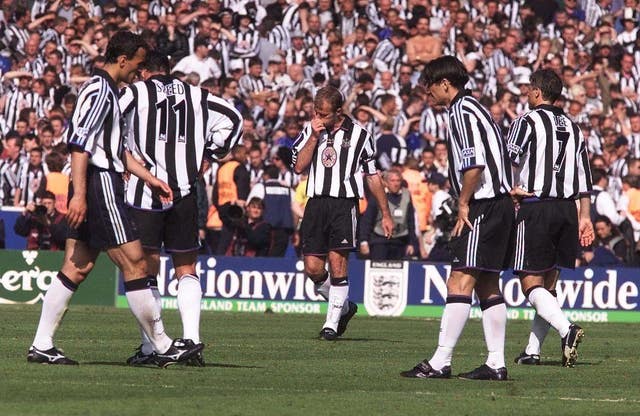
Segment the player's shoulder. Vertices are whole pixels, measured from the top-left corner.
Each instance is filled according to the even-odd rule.
[[[97,74],[93,74],[89,79],[84,82],[80,88],[79,93],[84,95],[105,92],[110,89],[110,84],[106,78]]]
[[[370,132],[358,121],[351,117],[346,118],[353,126],[352,130],[355,135],[359,135],[363,133],[364,133],[365,137],[370,136],[371,136]]]

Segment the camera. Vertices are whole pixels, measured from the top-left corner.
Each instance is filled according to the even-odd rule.
[[[458,208],[457,199],[453,198],[449,198],[443,202],[441,206],[442,211],[434,220],[435,225],[441,230],[442,234],[438,239],[444,242],[447,242],[451,240],[451,232],[457,221],[458,213]]]
[[[233,204],[229,206],[228,210],[228,214],[229,218],[233,221],[241,221],[244,215],[244,210],[241,206]]]
[[[42,205],[36,205],[33,214],[34,216],[38,216],[41,217],[46,215],[47,214],[47,210],[46,206]]]

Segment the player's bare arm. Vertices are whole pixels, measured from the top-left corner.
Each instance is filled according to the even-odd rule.
[[[303,147],[298,154],[294,170],[298,174],[300,174],[308,168],[312,161],[314,152],[322,132],[326,130],[322,120],[316,116],[311,121],[311,126],[312,130],[311,135]]]
[[[366,176],[369,188],[377,203],[382,213],[382,225],[386,238],[391,238],[394,226],[390,212],[387,198],[382,181],[379,174],[375,174]]]
[[[141,179],[159,196],[162,203],[171,203],[173,200],[173,196],[172,191],[168,184],[152,175],[146,168],[137,161],[129,151],[125,151],[125,161],[127,170]]]
[[[469,212],[469,203],[481,179],[483,168],[471,168],[463,173],[462,188],[460,192],[458,204],[458,218],[451,235],[455,237],[460,235],[466,224],[469,228],[474,228],[468,218]]]
[[[87,210],[86,191],[86,186],[87,168],[90,156],[89,153],[75,149],[71,153],[71,178],[73,186],[73,195],[69,202],[68,209],[66,216],[69,226],[73,228],[78,228],[85,219]]]

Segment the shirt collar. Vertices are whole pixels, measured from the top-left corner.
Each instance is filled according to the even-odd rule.
[[[565,114],[563,110],[559,107],[550,104],[542,103],[544,104],[540,104],[533,109],[541,109],[549,111],[555,114],[556,115],[563,115]]]
[[[453,99],[450,104],[449,107],[452,107],[457,101],[462,99],[466,96],[470,96],[471,94],[471,90],[467,89],[463,89],[459,91]]]
[[[114,79],[111,77],[109,73],[104,70],[95,68],[97,69],[94,69],[92,75],[96,76],[96,75],[101,77],[107,80],[108,83],[116,95],[118,95],[118,91],[119,91],[117,84],[116,84]]]

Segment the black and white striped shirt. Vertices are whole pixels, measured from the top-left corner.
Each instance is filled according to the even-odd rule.
[[[249,74],[246,74],[241,77],[238,83],[242,94],[246,97],[249,97],[251,93],[254,93],[264,91],[267,87],[267,83],[264,76],[257,77],[257,78]]]
[[[290,43],[289,32],[281,25],[276,25],[268,34],[268,38],[270,42],[274,44],[277,48],[283,51],[288,50]]]
[[[290,33],[296,30],[301,30],[301,23],[299,13],[299,5],[294,3],[288,6],[283,12],[283,16],[282,23],[283,28],[290,32]]]
[[[574,199],[593,190],[585,140],[578,126],[570,120],[560,108],[544,104],[539,106],[513,121],[508,137],[508,148],[509,156],[514,164],[518,165],[516,183],[526,191],[533,193],[539,198]]]
[[[118,103],[118,87],[108,73],[103,70],[95,69],[91,78],[81,87],[66,133],[66,141],[70,147],[75,147],[87,152],[91,155],[89,163],[97,167],[117,172],[124,172],[125,169],[123,159],[124,144],[122,138],[122,122],[120,110]]]
[[[24,90],[16,89],[16,90],[8,94],[6,100],[4,108],[4,114],[5,120],[9,129],[15,129],[15,124],[18,119],[20,111],[26,108],[36,108],[38,104],[39,95],[29,90]]]
[[[363,127],[356,123],[349,117],[345,117],[341,127],[332,135],[334,152],[324,150],[328,148],[328,132],[323,133],[318,141],[310,167],[306,191],[306,195],[310,197],[324,196],[340,198],[360,198],[364,196],[362,172],[368,175],[376,174],[375,157],[375,147],[373,137]],[[310,123],[307,123],[293,144],[292,166],[295,166],[298,155],[310,138],[312,131]]]
[[[447,115],[445,111],[436,110],[432,107],[427,107],[422,111],[419,127],[419,131],[424,134],[425,133],[431,135],[439,140],[443,140],[446,138],[447,130]]]
[[[245,31],[239,29],[233,31],[236,38],[236,41],[229,52],[232,58],[250,58],[256,56],[258,53],[259,32],[250,29]]]
[[[149,4],[149,14],[155,16],[164,16],[169,13],[173,13],[174,11],[173,1],[170,1],[170,5],[165,5],[162,0],[152,0]]]
[[[17,25],[9,25],[6,29],[4,34],[7,44],[11,50],[23,53],[25,45],[29,38],[29,33],[27,29],[18,27]]]
[[[373,61],[376,68],[379,72],[390,71],[397,74],[397,68],[400,64],[404,55],[403,49],[397,48],[388,38],[379,43],[374,52],[373,57]]]
[[[512,175],[506,146],[499,129],[487,109],[483,106],[466,90],[460,92],[452,101],[449,111],[448,157],[449,161],[449,177],[454,193],[459,196],[462,186],[463,172],[473,168],[483,168],[481,180],[473,194],[473,199],[478,200],[497,197],[507,193],[511,190],[512,182]]]
[[[23,166],[26,162],[20,157],[13,161],[9,160],[0,160],[0,205],[4,205],[13,206],[13,197],[18,186],[19,182],[19,176]]]
[[[120,104],[127,127],[127,144],[134,154],[140,157],[152,174],[167,183],[173,190],[175,200],[191,193],[194,189],[204,156],[215,159],[220,159],[228,154],[232,147],[240,140],[242,129],[242,117],[232,105],[202,89],[168,76],[154,76],[147,80],[137,82],[125,88],[120,99]],[[126,190],[126,202],[134,207],[153,210],[167,209],[139,177],[131,176]]]
[[[20,198],[20,205],[25,206],[31,202],[35,202],[37,192],[40,190],[48,172],[46,168],[46,164],[42,164],[39,166],[35,167],[28,163],[24,163],[19,173],[18,182],[18,188],[21,189]]]
[[[64,68],[66,69],[68,78],[70,77],[71,67],[74,65],[79,65],[86,71],[89,69],[90,59],[89,55],[83,52],[78,53],[80,54],[75,55],[67,54],[64,59]]]

